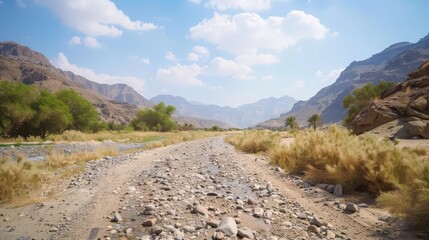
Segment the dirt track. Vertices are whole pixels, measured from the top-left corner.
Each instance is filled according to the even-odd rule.
[[[269,164],[264,157],[236,152],[232,146],[225,144],[222,137],[189,142],[129,155],[92,164],[85,173],[63,184],[65,190],[49,201],[18,207],[4,205],[0,207],[0,239],[125,239],[203,239],[226,239],[230,238],[269,239],[411,239],[416,235],[401,231],[402,227],[397,224],[389,224],[378,219],[387,213],[373,207],[361,208],[356,214],[343,211],[345,200],[334,196],[316,187],[309,186],[298,178],[289,177]],[[234,223],[229,222],[221,223],[227,216],[235,219]],[[238,233],[234,230],[237,224]]]

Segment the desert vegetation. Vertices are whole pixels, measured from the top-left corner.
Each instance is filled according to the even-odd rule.
[[[371,193],[376,197],[379,203],[387,208],[392,212],[411,220],[419,228],[429,227],[429,161],[426,157],[426,153],[423,149],[401,148],[397,147],[393,142],[380,140],[373,135],[367,134],[356,136],[347,131],[336,126],[331,126],[327,131],[304,130],[295,134],[295,141],[289,145],[280,145],[279,133],[254,131],[232,136],[226,139],[239,149],[249,153],[264,152],[269,156],[273,164],[280,166],[292,174],[300,175],[307,179],[317,183],[342,184],[346,193],[352,193],[356,191]]]
[[[396,84],[392,82],[381,81],[375,85],[369,83],[360,88],[355,89],[351,94],[343,99],[343,107],[347,109],[347,115],[343,122],[346,127],[360,111],[366,107],[373,101],[375,101],[380,98],[381,93]]]

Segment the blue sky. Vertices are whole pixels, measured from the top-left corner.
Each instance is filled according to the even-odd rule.
[[[46,55],[54,65],[65,70],[70,70],[91,80],[102,83],[126,83],[148,98],[161,94],[179,95],[193,101],[222,105],[236,106],[272,96],[277,97],[287,95],[303,101],[309,98],[322,88],[334,82],[341,71],[353,61],[365,59],[394,43],[405,41],[415,42],[429,33],[429,13],[429,1],[424,0],[222,0],[17,0],[0,0],[0,41],[16,41]]]

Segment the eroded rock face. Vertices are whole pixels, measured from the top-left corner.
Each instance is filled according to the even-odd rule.
[[[382,95],[380,100],[375,101],[368,107],[363,110],[354,118],[349,127],[354,133],[359,134],[366,132],[391,121],[396,120],[402,120],[404,128],[400,130],[401,134],[394,134],[404,138],[411,138],[415,137],[424,138],[429,138],[429,60],[418,69],[414,72],[410,74],[407,80],[385,91]]]

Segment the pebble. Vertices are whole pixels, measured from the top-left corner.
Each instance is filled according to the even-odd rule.
[[[238,231],[236,223],[233,217],[226,217],[222,219],[217,229],[221,232],[223,232],[225,235],[230,236],[236,235]]]
[[[345,209],[347,211],[353,213],[357,212],[359,209],[359,208],[356,204],[352,203],[347,203]]]

